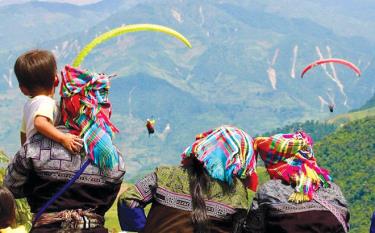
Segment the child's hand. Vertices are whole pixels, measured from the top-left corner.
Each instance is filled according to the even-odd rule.
[[[79,137],[75,135],[69,133],[65,133],[63,139],[61,143],[67,150],[74,154],[79,153],[83,145],[83,140]]]

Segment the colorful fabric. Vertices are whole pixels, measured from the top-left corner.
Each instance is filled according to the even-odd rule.
[[[65,73],[62,73],[62,83],[60,92],[62,99],[62,119],[65,125],[70,128],[72,133],[83,136],[85,152],[100,169],[112,169],[118,162],[118,154],[112,142],[113,135],[119,131],[110,121],[111,111],[111,105],[108,96],[110,85],[109,77],[105,75],[82,70],[67,65],[65,68]]]
[[[205,168],[210,176],[216,179],[226,182],[231,185],[233,182],[233,177],[234,175],[242,179],[246,179],[247,187],[255,191],[257,186],[258,181],[256,171],[256,156],[253,150],[253,139],[243,131],[237,128],[230,126],[223,126],[203,133],[196,136],[196,141],[181,154],[183,164],[187,157],[193,156],[203,163]]]
[[[329,186],[328,181],[332,181],[328,171],[318,166],[312,149],[313,141],[309,135],[302,131],[291,134],[277,134],[270,137],[259,137],[255,139],[254,148],[261,157],[272,180],[273,179],[279,179],[291,184],[295,185],[295,193],[290,196],[290,200],[298,203],[312,200],[314,192],[322,186],[326,187]]]

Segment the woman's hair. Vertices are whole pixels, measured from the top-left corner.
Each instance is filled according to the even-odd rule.
[[[194,233],[204,233],[209,232],[209,219],[207,214],[206,205],[204,200],[203,193],[207,193],[209,188],[210,178],[204,168],[202,163],[201,163],[194,157],[190,157],[185,159],[185,166],[184,166],[187,170],[189,174],[190,193],[192,198],[192,212],[191,219],[193,223],[194,227]]]
[[[10,191],[6,188],[2,186],[0,186],[0,229],[2,228],[6,228],[12,226],[14,226],[16,221],[16,205],[14,197]]]
[[[184,168],[188,170],[189,176],[190,193],[192,198],[192,210],[191,219],[194,226],[194,233],[210,233],[210,223],[203,194],[204,193],[209,193],[210,187],[210,183],[212,179],[209,175],[204,166],[197,158],[193,157],[188,157],[184,159],[183,164]],[[233,232],[241,232],[247,214],[246,211],[238,211],[232,216],[233,228]],[[231,186],[225,182],[219,182],[222,188],[223,194],[226,195],[233,191],[233,186]]]

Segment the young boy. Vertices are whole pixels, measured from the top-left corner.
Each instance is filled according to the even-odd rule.
[[[82,147],[82,141],[78,136],[67,133],[63,133],[57,129],[55,127],[57,112],[57,108],[55,100],[53,98],[54,90],[58,83],[57,72],[57,67],[55,59],[51,52],[42,50],[31,50],[18,57],[14,66],[14,70],[19,83],[19,87],[22,93],[30,98],[24,106],[21,130],[21,143],[22,145],[30,140],[33,135],[38,132],[60,144],[61,144],[72,153],[76,153],[80,151]]]

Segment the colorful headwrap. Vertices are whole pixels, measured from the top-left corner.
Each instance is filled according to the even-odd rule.
[[[194,156],[202,163],[211,177],[218,180],[226,182],[231,185],[233,182],[233,175],[235,175],[241,179],[246,179],[246,186],[254,191],[256,191],[258,180],[256,172],[256,156],[253,150],[253,139],[243,131],[237,128],[230,126],[222,126],[220,127],[209,131],[196,136],[196,141],[183,152],[182,156],[182,164],[187,157]]]
[[[313,194],[316,190],[323,186],[326,187],[330,185],[327,182],[331,180],[331,178],[328,171],[318,166],[312,148],[313,144],[313,140],[306,132],[301,131],[293,134],[277,134],[270,137],[259,137],[255,139],[254,148],[260,155],[266,167],[271,179],[280,179],[290,184],[295,185],[295,192],[290,196],[289,200],[298,203],[312,200]]]
[[[62,99],[62,119],[65,125],[70,129],[73,134],[83,136],[85,152],[94,162],[100,169],[113,168],[118,162],[118,154],[112,142],[113,135],[119,131],[110,121],[111,111],[111,105],[108,98],[108,93],[110,86],[109,77],[103,74],[93,73],[75,68],[68,65],[65,68],[65,73],[62,73],[62,83],[60,92]]]

